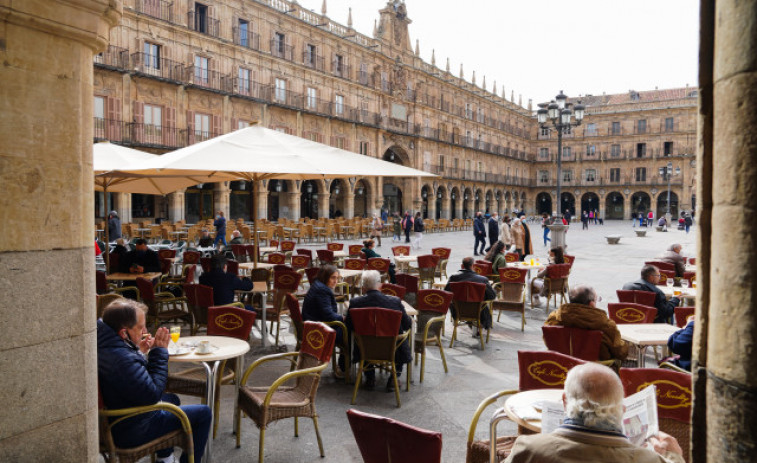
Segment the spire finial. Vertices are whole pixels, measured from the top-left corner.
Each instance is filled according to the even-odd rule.
[[[496,89],[497,87],[496,80],[494,80],[492,90],[492,94],[496,95]]]
[[[377,20],[375,18],[374,20],[373,37],[376,38],[378,34],[377,24]]]
[[[518,105],[522,107],[523,106],[522,101],[522,94],[519,94],[519,98]]]
[[[514,103],[514,90],[511,90],[511,94],[510,101]]]
[[[501,92],[501,98],[504,100],[506,100],[506,96],[505,87],[506,86],[502,85]]]
[[[415,55],[418,56],[420,55],[419,45],[419,41],[420,40],[416,39],[415,50]]]
[[[347,24],[349,28],[352,28],[353,26],[352,9],[350,6],[349,9]]]
[[[475,87],[476,84],[476,76],[475,69],[472,73],[472,82]]]
[[[431,62],[432,66],[436,66],[435,51],[436,50],[432,49],[432,53]]]
[[[321,11],[321,14],[324,16],[328,15],[327,14],[327,0],[323,0]]]
[[[461,79],[465,77],[464,76],[463,63],[461,63],[460,68],[460,74],[459,76]]]
[[[482,80],[482,84],[481,88],[485,90],[486,88],[486,76],[484,75]]]
[[[450,73],[450,61],[449,57],[447,57],[446,66],[446,72],[449,73]]]

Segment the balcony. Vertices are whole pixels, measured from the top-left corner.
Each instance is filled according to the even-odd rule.
[[[94,56],[94,64],[101,67],[123,70],[128,69],[129,57],[127,49],[110,45],[109,44],[107,50]]]
[[[370,88],[375,88],[375,80],[373,74],[369,73],[365,71],[360,71],[358,74],[358,82],[362,85],[366,86]]]
[[[292,46],[288,45],[284,42],[279,39],[270,39],[270,52],[273,56],[290,61],[293,61],[294,50]]]
[[[159,58],[140,52],[131,54],[131,67],[135,72],[139,74],[177,82],[183,81],[184,64],[163,58]]]
[[[410,122],[389,117],[386,121],[385,127],[389,130],[392,130],[407,133],[413,133],[413,124]]]
[[[174,148],[184,146],[180,142],[180,131],[174,127],[158,126],[149,124],[135,123],[129,123],[129,139],[133,145],[137,145],[155,147],[163,147]]]
[[[232,79],[228,76],[220,73],[216,71],[212,71],[202,67],[189,65],[184,68],[183,81],[190,85],[206,89],[229,93],[231,92],[233,85]]]
[[[305,111],[330,116],[332,113],[332,105],[330,101],[314,97],[306,96],[305,99]]]
[[[187,129],[179,131],[180,137],[186,139],[186,146],[205,141],[217,137],[223,134],[210,131],[204,131],[195,129],[193,130]]]
[[[264,85],[248,79],[233,78],[232,92],[237,95],[240,95],[258,100],[266,101],[266,102],[271,100],[272,88],[270,85]]]
[[[94,117],[94,132],[93,136],[96,141],[100,141],[107,140],[117,142],[121,142],[127,139],[128,129],[127,125],[124,121]]]
[[[232,30],[234,43],[243,47],[255,50],[260,50],[260,35],[246,29],[241,29],[238,27],[234,27]]]
[[[325,61],[324,57],[312,53],[306,50],[303,54],[303,63],[306,67],[317,70],[323,72],[325,69]]]
[[[296,109],[304,109],[304,98],[302,94],[288,90],[283,89],[279,88],[273,88],[273,97],[272,102],[280,105],[285,106]]]
[[[218,38],[220,29],[220,20],[210,17],[205,13],[192,11],[188,12],[187,24],[190,29],[204,34]]]
[[[333,61],[332,64],[332,72],[335,76],[347,79],[349,79],[351,75],[351,66],[337,61]]]
[[[136,0],[135,6],[136,12],[143,14],[162,20],[173,23],[174,22],[173,15],[173,1],[157,0]]]

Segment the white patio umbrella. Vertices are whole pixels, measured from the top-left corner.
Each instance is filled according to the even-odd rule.
[[[185,171],[204,172],[215,174],[226,173],[234,176],[239,180],[249,180],[253,185],[254,197],[257,198],[258,181],[266,179],[289,179],[298,180],[359,177],[436,177],[436,175],[344,150],[265,128],[258,124],[159,156],[149,165],[156,175],[178,175]],[[257,221],[256,202],[253,199],[254,240],[257,248]],[[254,261],[257,266],[257,251]]]

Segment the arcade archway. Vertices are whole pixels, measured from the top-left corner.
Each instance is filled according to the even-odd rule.
[[[624,198],[622,194],[618,192],[612,192],[607,195],[605,202],[605,220],[620,220],[624,219]]]
[[[546,213],[551,215],[553,210],[552,207],[552,199],[550,194],[546,192],[540,192],[536,197],[535,208],[536,212],[540,215]]]

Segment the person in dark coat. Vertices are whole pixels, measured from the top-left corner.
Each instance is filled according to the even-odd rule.
[[[484,250],[488,253],[491,248],[499,239],[499,222],[498,213],[495,211],[491,216],[487,222],[488,230],[489,246]]]
[[[160,272],[161,268],[158,254],[154,251],[148,248],[147,243],[145,239],[140,238],[135,241],[135,250],[128,252],[122,256],[119,261],[119,272],[126,273],[141,273]]]
[[[678,366],[686,370],[691,371],[691,365],[692,349],[694,330],[694,318],[690,317],[685,327],[671,335],[668,341],[668,347],[673,353],[678,354],[677,358],[672,359],[672,362]]]
[[[209,248],[214,246],[213,238],[210,235],[208,230],[204,229],[201,232],[201,237],[199,241],[198,246],[201,248]]]
[[[226,220],[222,211],[218,211],[216,217],[214,221],[214,226],[216,229],[216,236],[214,240],[213,245],[217,247],[218,243],[222,242],[224,246],[227,246],[226,235]]]
[[[484,222],[483,213],[480,211],[476,213],[476,217],[473,222],[473,233],[475,238],[474,247],[474,256],[478,256],[480,254],[484,254],[484,248],[486,245],[486,227]],[[478,250],[480,242],[480,251]]]
[[[121,222],[116,211],[115,210],[110,212],[108,220],[108,238],[111,243],[122,237]]]
[[[237,276],[227,272],[227,258],[222,254],[216,254],[211,259],[211,270],[199,276],[199,280],[200,284],[212,287],[213,291],[214,306],[225,305],[234,302],[235,290],[250,291],[253,287],[253,282],[247,277],[241,279]],[[251,310],[250,306],[247,310]]]
[[[302,308],[302,313],[303,321],[328,322],[337,321],[344,322],[344,317],[338,313],[338,308],[334,293],[334,289],[339,282],[340,276],[338,269],[334,265],[328,264],[321,266],[312,285],[310,287],[304,298]],[[336,332],[336,344],[342,347],[343,337],[341,326],[331,326]],[[338,365],[343,372],[345,368],[344,358],[340,355],[338,359]],[[340,376],[341,372],[336,372],[337,376]]]
[[[374,270],[367,270],[362,273],[361,284],[366,295],[351,299],[346,319],[346,325],[349,331],[353,331],[353,327],[349,312],[355,308],[377,307],[400,311],[402,315],[399,334],[403,334],[411,328],[412,320],[405,310],[400,298],[383,294],[379,290],[381,277],[379,272]],[[403,364],[408,363],[412,360],[410,344],[413,340],[408,339],[399,346],[395,353],[395,358],[397,377],[401,375]],[[365,372],[365,387],[371,388],[375,386],[375,371],[372,369]],[[394,391],[394,384],[390,376],[385,387],[387,391]],[[360,354],[356,350],[354,359],[360,359]]]
[[[401,224],[405,234],[405,243],[410,243],[410,234],[413,229],[413,225],[414,221],[410,211],[406,211],[404,218],[402,220]]]
[[[162,401],[180,405],[177,395],[164,393],[168,375],[168,345],[171,339],[165,326],[158,329],[153,339],[145,328],[145,305],[138,302],[124,299],[117,299],[105,308],[101,319],[97,321],[97,354],[99,387],[105,407],[109,409],[118,409],[149,405]],[[113,426],[112,431],[116,446],[129,448],[139,446],[169,432],[180,429],[182,425],[178,418],[168,411],[155,411],[129,418]],[[181,407],[190,421],[193,439],[195,461],[199,462],[204,452],[209,432],[212,415],[208,405],[186,405]],[[173,447],[156,452],[161,461],[172,461]],[[179,462],[188,462],[188,455],[183,453]]]
[[[644,265],[641,271],[641,277],[639,280],[625,284],[622,289],[625,290],[635,290],[651,292],[656,294],[654,306],[658,311],[654,323],[666,323],[674,314],[674,308],[679,305],[679,298],[673,297],[667,301],[665,294],[661,291],[657,285],[659,281],[660,277],[659,269],[652,265]]]
[[[496,297],[496,293],[492,287],[488,279],[472,270],[472,266],[474,262],[474,257],[465,257],[462,262],[462,269],[457,273],[450,276],[447,284],[443,290],[451,292],[450,283],[467,281],[471,282],[482,283],[486,285],[484,300],[494,300]],[[489,308],[485,308],[480,315],[480,322],[483,329],[490,329],[492,326],[492,316]],[[449,308],[453,318],[456,316],[454,304]],[[480,335],[480,332],[475,335]]]

